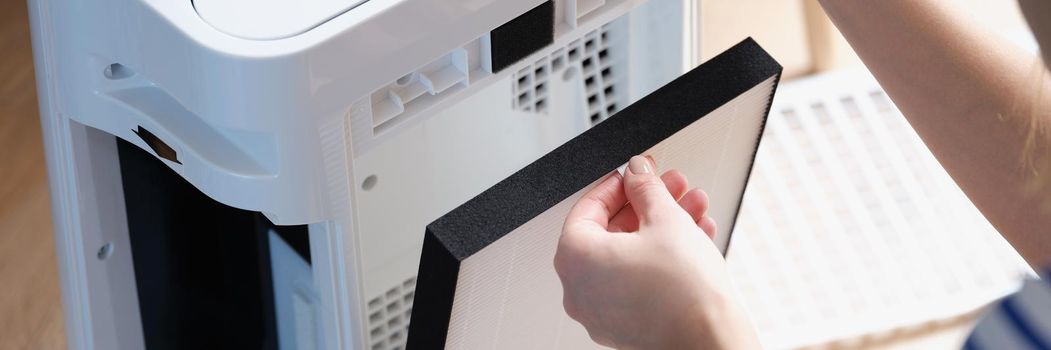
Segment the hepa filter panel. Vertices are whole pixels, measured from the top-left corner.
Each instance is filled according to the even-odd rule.
[[[711,201],[709,213],[722,227],[715,243],[725,253],[773,96],[783,68],[750,38],[677,79],[548,154],[427,226],[408,340],[408,348],[493,349],[580,349],[601,347],[591,341],[583,327],[564,314],[561,285],[552,264],[565,215],[581,195],[637,153],[654,157],[660,170],[679,169],[688,177],[691,186],[706,189]]]

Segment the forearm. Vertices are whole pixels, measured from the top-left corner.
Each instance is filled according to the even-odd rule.
[[[925,0],[819,0],[828,14],[943,166],[986,217],[1034,267],[1042,268],[1051,264],[1051,213],[1047,205],[1051,196],[1050,176],[1037,172],[1049,162],[1051,144],[1045,134],[1033,134],[1035,122],[1048,118],[1048,109],[1051,104],[1051,86],[1043,72],[1044,67],[1037,58],[983,31],[961,14],[950,9],[945,1]]]
[[[705,305],[707,315],[703,320],[697,319],[698,323],[703,322],[708,325],[703,328],[707,332],[693,332],[700,338],[692,342],[693,347],[675,347],[683,349],[689,348],[704,349],[761,350],[762,348],[755,329],[740,303],[736,298],[724,297],[719,306]]]
[[[719,291],[709,289],[703,296],[698,296],[693,305],[682,305],[682,318],[671,323],[678,328],[671,333],[675,335],[664,339],[666,343],[636,347],[640,349],[694,349],[757,350],[762,349],[757,333],[740,301],[731,290],[719,288]]]

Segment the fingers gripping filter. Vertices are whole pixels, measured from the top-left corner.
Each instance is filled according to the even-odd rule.
[[[715,244],[725,253],[781,70],[781,66],[750,38],[663,87],[558,148],[427,226],[420,266],[408,342],[409,349],[571,349],[596,348],[584,328],[564,314],[561,285],[552,264],[565,215],[581,194],[637,154],[653,156],[661,170],[680,169],[694,186],[702,187],[710,194],[710,214],[722,227]]]

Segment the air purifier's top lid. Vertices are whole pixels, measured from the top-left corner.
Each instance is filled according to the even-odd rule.
[[[408,341],[409,348],[502,349],[576,349],[597,347],[580,325],[568,317],[563,310],[561,285],[552,265],[564,218],[575,201],[588,189],[638,153],[654,157],[660,170],[677,169],[686,174],[691,186],[704,188],[710,196],[709,213],[722,227],[714,243],[725,253],[782,67],[750,38],[661,88],[560,147],[427,226],[417,282]]]
[[[261,40],[272,40],[290,37],[307,31],[351,9],[368,0],[319,0],[301,1],[279,0],[192,0],[195,10],[202,19],[218,30],[230,35],[246,39]]]

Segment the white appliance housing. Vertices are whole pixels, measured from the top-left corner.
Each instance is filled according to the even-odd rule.
[[[554,0],[554,42],[506,68],[492,71],[489,32],[545,2],[538,0],[326,0],[299,2],[283,0],[107,0],[103,1],[29,0],[42,123],[45,137],[68,342],[73,349],[139,349],[147,346],[136,276],[135,252],[130,237],[126,187],[119,144],[130,144],[157,156],[155,160],[215,202],[264,216],[273,226],[304,226],[309,237],[309,260],[295,254],[278,235],[268,234],[269,277],[279,348],[393,349],[402,347],[425,224],[697,64],[696,0]]]

